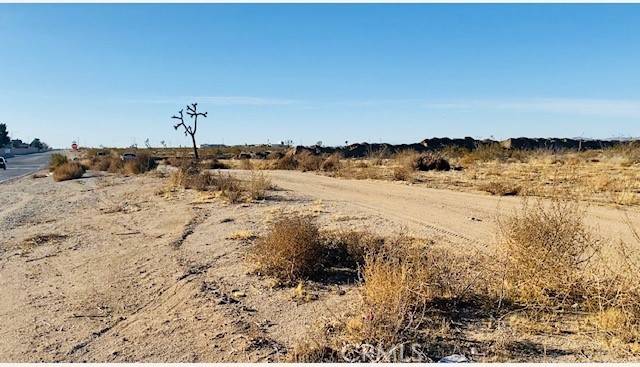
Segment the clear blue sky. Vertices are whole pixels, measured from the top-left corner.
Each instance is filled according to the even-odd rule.
[[[22,5],[0,4],[0,121],[7,123],[14,136],[29,139],[37,136],[56,146],[67,146],[78,136],[83,145],[123,146],[143,142],[148,137],[155,146],[160,141],[186,145],[190,142],[171,127],[170,116],[186,103],[197,101],[210,115],[200,126],[199,143],[258,143],[288,139],[308,145],[321,139],[326,145],[360,141],[414,142],[433,136],[509,137],[514,136],[606,137],[640,135],[640,5],[310,5],[251,5],[247,4],[161,5]]]

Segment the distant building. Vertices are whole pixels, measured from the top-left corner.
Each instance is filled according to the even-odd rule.
[[[223,148],[227,147],[226,145],[222,144],[202,144],[201,143],[200,148]]]

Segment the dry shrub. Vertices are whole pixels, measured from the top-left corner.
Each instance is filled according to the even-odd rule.
[[[270,180],[262,174],[253,174],[248,182],[244,182],[236,178],[229,174],[205,172],[202,172],[196,164],[182,167],[171,174],[169,180],[170,187],[182,187],[186,189],[191,189],[199,191],[208,191],[219,192],[221,196],[231,203],[236,203],[249,200],[256,200],[265,198],[267,196],[266,192],[273,188]]]
[[[252,172],[247,185],[247,190],[249,194],[250,200],[259,200],[263,199],[267,197],[267,191],[273,189],[272,181],[261,172],[260,173]]]
[[[501,248],[506,256],[505,273],[505,292],[515,302],[538,308],[571,306],[576,303],[583,303],[585,294],[585,274],[594,255],[600,251],[603,242],[591,233],[584,223],[585,212],[577,202],[565,201],[556,199],[546,204],[541,200],[532,201],[524,200],[521,208],[500,223],[501,235]]]
[[[85,168],[81,164],[74,162],[67,162],[57,167],[53,172],[53,178],[56,182],[69,180],[81,178],[85,172]]]
[[[500,161],[506,161],[510,157],[511,151],[503,147],[498,143],[491,143],[489,144],[480,144],[474,149],[465,154],[461,159],[461,163],[464,165],[472,164],[477,162]]]
[[[506,255],[503,290],[504,297],[523,308],[537,324],[545,324],[545,320],[562,320],[562,315],[575,314],[583,316],[587,326],[606,339],[609,347],[627,350],[640,341],[640,285],[637,281],[640,277],[639,256],[623,243],[607,252],[602,251],[603,241],[591,233],[584,223],[585,212],[577,202],[566,202],[555,200],[546,205],[539,200],[532,204],[527,202],[501,225],[502,238],[501,249]]]
[[[323,161],[320,166],[320,170],[321,170],[325,172],[335,172],[341,169],[341,156],[339,153],[335,153],[333,154],[332,154]]]
[[[194,160],[192,158],[186,157],[170,157],[165,159],[165,163],[171,166],[176,167],[183,167],[192,165]]]
[[[112,160],[117,158],[113,157],[101,156],[96,156],[91,159],[90,168],[91,170],[98,171],[108,171]]]
[[[337,350],[326,344],[313,339],[305,340],[295,345],[293,349],[287,356],[285,361],[292,363],[335,363],[344,362]]]
[[[298,166],[297,168],[304,172],[307,171],[316,171],[320,170],[320,168],[323,162],[322,158],[319,156],[311,153],[307,151],[304,151],[296,155],[296,158],[298,162]]]
[[[432,153],[426,153],[419,155],[413,164],[415,170],[424,171],[433,171],[431,170],[440,171],[449,171],[451,168],[449,161],[444,158],[438,154]]]
[[[514,183],[502,181],[493,180],[480,185],[479,184],[479,189],[490,193],[493,195],[502,196],[512,196],[520,194],[522,190],[520,186]]]
[[[250,159],[246,158],[248,159],[241,159],[240,164],[240,169],[245,170],[253,170],[254,168],[254,167]]]
[[[303,216],[288,216],[274,223],[267,234],[258,241],[251,254],[253,259],[256,263],[258,271],[263,274],[274,277],[284,282],[293,283],[299,280],[313,276],[320,270],[322,257],[325,248],[317,225],[312,218]]]
[[[275,151],[273,152],[269,152],[266,158],[269,160],[274,160],[281,159],[285,155],[283,152],[279,151]]]
[[[393,155],[393,159],[396,165],[402,167],[406,168],[407,170],[414,171],[416,170],[416,163],[420,156],[420,154],[414,150],[403,150]]]
[[[288,151],[287,153],[276,161],[273,168],[275,169],[282,170],[296,170],[298,167],[298,161],[293,153],[293,151]]]
[[[380,167],[372,166],[363,161],[359,161],[354,164],[342,164],[339,170],[333,174],[338,177],[361,180],[370,179],[379,179],[383,178],[382,170]]]
[[[115,157],[109,160],[109,166],[107,170],[110,173],[118,173],[123,171],[124,167],[124,162],[120,159]]]
[[[429,171],[433,170],[440,171],[447,171],[451,169],[450,163],[443,157],[439,154],[430,152],[424,153],[419,153],[413,150],[408,150],[397,153],[394,157],[397,166],[394,174],[398,180],[408,180],[408,173],[419,171]],[[397,176],[395,172],[397,171]]]
[[[470,301],[487,295],[486,280],[472,270],[480,264],[469,257],[461,257],[446,249],[427,246],[415,246],[408,237],[397,236],[378,250],[366,255],[363,270],[364,283],[362,287],[363,307],[362,317],[349,322],[350,339],[368,343],[392,346],[405,341],[415,341],[424,328],[429,327],[433,311],[448,311],[449,306],[439,306],[455,302]]]
[[[338,231],[328,232],[323,234],[326,250],[324,262],[335,266],[343,266],[352,268],[356,268],[364,264],[366,255],[376,253],[384,246],[385,242],[384,238],[373,234],[367,231],[347,230],[342,230]]]
[[[124,164],[124,173],[130,175],[141,174],[150,171],[156,167],[156,163],[154,159],[148,155],[144,153],[137,154],[135,159],[126,161]]]
[[[393,167],[393,177],[395,180],[413,182],[415,177],[414,176],[414,171],[404,166]]]
[[[228,169],[229,167],[228,165],[214,158],[215,159],[210,159],[200,162],[200,167],[203,169]]]
[[[49,171],[53,172],[57,168],[69,162],[67,156],[57,153],[51,155],[49,165]]]

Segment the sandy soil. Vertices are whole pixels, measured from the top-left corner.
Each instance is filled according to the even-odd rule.
[[[494,241],[497,211],[518,206],[517,199],[430,189],[392,182],[344,180],[291,171],[266,172],[279,188],[268,200],[247,204],[229,204],[193,191],[165,191],[166,179],[154,173],[133,177],[99,175],[55,184],[50,178],[28,178],[0,186],[0,195],[4,202],[0,211],[0,289],[4,290],[0,302],[0,360],[13,362],[42,361],[121,361],[176,362],[267,361],[279,359],[295,342],[312,333],[320,324],[343,318],[358,297],[355,284],[308,284],[309,289],[318,295],[318,300],[303,303],[294,299],[290,288],[273,287],[272,280],[255,275],[245,257],[252,240],[250,234],[260,235],[282,212],[302,212],[316,216],[323,228],[367,228],[383,235],[405,230],[416,236],[447,242],[465,251],[472,248],[489,249]],[[610,239],[631,238],[620,211],[613,207],[591,206],[589,221]],[[557,355],[559,360],[580,360],[579,354],[571,350]],[[633,223],[640,224],[640,213],[630,212]],[[475,337],[486,340],[487,333]]]

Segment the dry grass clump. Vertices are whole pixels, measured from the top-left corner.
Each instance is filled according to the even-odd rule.
[[[332,154],[323,161],[322,162],[319,168],[323,171],[326,172],[335,172],[340,170],[341,166],[341,156],[339,153],[336,153]]]
[[[464,165],[469,165],[477,162],[500,161],[505,162],[510,156],[510,150],[503,147],[498,143],[492,143],[490,144],[479,144],[476,148],[469,151],[460,158],[460,162]]]
[[[135,159],[124,162],[123,172],[126,174],[131,175],[141,174],[153,170],[156,166],[156,162],[149,155],[142,153],[136,155]]]
[[[273,169],[284,170],[296,170],[298,166],[298,162],[295,156],[292,151],[289,151],[281,157],[277,159],[273,165]]]
[[[119,159],[115,157],[107,156],[94,156],[94,157],[90,159],[89,167],[91,170],[98,171],[108,171],[110,167],[112,164],[112,160]]]
[[[393,168],[393,176],[394,180],[400,181],[404,181],[413,182],[415,178],[413,170],[404,166],[398,166]]]
[[[269,164],[269,168],[285,170],[299,170],[303,172],[312,171],[318,171],[322,170],[327,171],[336,171],[339,167],[340,159],[338,155],[333,155],[326,159],[323,159],[322,156],[314,154],[305,150],[295,155],[293,150],[291,150],[275,161]]]
[[[254,168],[254,166],[249,158],[245,158],[240,160],[240,169],[245,170],[253,170]]]
[[[539,199],[534,202],[524,200],[521,208],[501,223],[501,246],[507,258],[505,268],[505,290],[511,299],[519,303],[541,307],[569,306],[583,301],[584,289],[584,274],[591,260],[601,249],[602,241],[591,233],[584,223],[585,211],[575,202],[553,200],[547,205]]]
[[[521,208],[501,224],[502,239],[500,248],[506,255],[503,290],[503,297],[524,308],[539,323],[544,324],[543,318],[560,319],[566,314],[583,316],[585,326],[608,339],[610,346],[624,349],[635,343],[637,352],[637,345],[640,341],[640,285],[637,281],[640,277],[639,256],[623,244],[608,252],[603,251],[603,240],[593,234],[584,224],[585,212],[578,203],[555,200],[546,205],[538,200],[532,204],[526,200]],[[611,345],[613,336],[616,342]]]
[[[141,174],[153,170],[156,166],[156,162],[152,157],[145,153],[138,153],[135,159],[124,161],[118,157],[112,156],[95,156],[91,158],[88,165],[90,169],[97,171],[106,171],[110,173],[115,173],[131,175]]]
[[[182,167],[174,172],[169,177],[169,185],[172,187],[179,187],[201,191],[208,191],[219,192],[221,196],[231,203],[236,203],[244,201],[259,200],[267,197],[267,191],[272,190],[273,186],[270,180],[261,173],[252,173],[248,181],[242,181],[229,174],[205,172],[202,172],[197,165],[191,165]]]
[[[381,179],[384,177],[381,169],[382,168],[370,165],[367,162],[359,161],[357,162],[349,162],[350,164],[342,164],[338,171],[333,173],[334,177],[338,177],[350,179],[364,180],[369,179]]]
[[[68,162],[63,164],[56,167],[53,172],[53,178],[55,182],[77,179],[82,177],[86,171],[84,167],[80,164],[75,162]]]
[[[347,230],[336,231],[323,233],[324,242],[326,247],[324,262],[335,266],[342,266],[351,268],[355,268],[364,265],[365,257],[369,254],[377,253],[385,245],[385,239],[372,233],[367,231]]]
[[[602,152],[604,156],[610,159],[615,158],[621,158],[621,162],[620,164],[624,167],[628,167],[636,164],[640,164],[640,142],[636,141],[634,142],[630,142],[626,144],[621,144],[617,146],[611,148],[605,149]]]
[[[261,172],[260,173],[252,172],[248,182],[246,183],[248,193],[251,200],[261,200],[266,198],[268,190],[273,190],[273,185],[270,179]]]
[[[177,157],[173,156],[175,157],[169,157],[165,159],[165,163],[168,165],[175,167],[182,167],[191,165],[194,161],[193,158],[187,157]]]
[[[321,264],[319,260],[323,256],[325,249],[318,226],[311,217],[300,216],[290,216],[282,219],[273,224],[268,233],[258,241],[251,254],[253,259],[256,263],[258,271],[262,274],[274,277],[284,282],[293,283],[299,280],[313,276],[320,270]]]
[[[324,160],[319,156],[311,153],[307,151],[304,151],[296,155],[296,159],[298,163],[297,168],[298,169],[304,172],[307,171],[319,171]]]
[[[364,282],[362,286],[363,308],[361,318],[351,320],[348,324],[349,338],[361,342],[390,346],[407,341],[416,341],[425,328],[430,328],[432,312],[449,312],[454,303],[484,298],[488,293],[486,280],[473,270],[479,264],[470,258],[457,256],[448,250],[429,246],[415,246],[407,237],[399,236],[385,243],[381,250],[365,255],[365,263],[362,271]]]
[[[67,156],[57,153],[55,153],[51,155],[49,165],[49,171],[53,172],[57,168],[67,163],[69,161],[68,160]]]
[[[214,159],[209,159],[201,161],[199,166],[203,169],[226,169],[231,168],[226,164],[222,162],[221,163],[218,159],[212,158]]]
[[[407,150],[395,154],[393,157],[395,164],[392,171],[393,179],[395,180],[413,182],[415,179],[415,171],[449,171],[451,168],[449,161],[439,154],[430,152],[426,153],[419,153],[413,150]]]
[[[416,160],[412,163],[415,170],[422,171],[433,171],[431,170],[440,171],[449,171],[451,168],[450,162],[440,155],[435,153],[425,153],[418,156]]]
[[[496,180],[491,180],[491,181],[481,184],[478,187],[480,190],[485,191],[493,195],[502,196],[514,196],[520,194],[522,190],[520,186],[511,182],[506,182],[503,180],[500,181]]]
[[[309,339],[295,345],[292,351],[287,354],[285,361],[292,363],[339,363],[344,361],[336,349],[329,346],[327,342],[320,342],[313,339]]]

